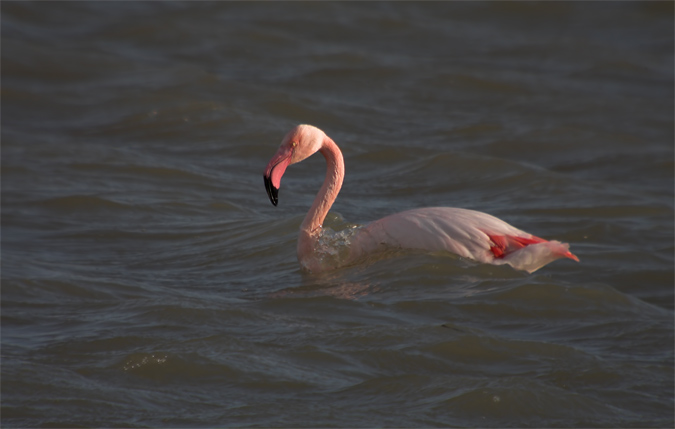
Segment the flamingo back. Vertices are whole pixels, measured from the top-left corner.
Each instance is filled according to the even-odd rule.
[[[523,231],[489,214],[466,209],[445,207],[432,207],[409,210],[385,217],[366,226],[355,238],[353,244],[354,255],[372,253],[387,247],[433,251],[447,251],[478,262],[498,265],[508,264],[517,269],[532,272],[557,259],[567,257],[577,260],[568,250],[569,245],[554,241],[550,242]]]

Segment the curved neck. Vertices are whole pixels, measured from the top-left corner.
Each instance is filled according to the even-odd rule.
[[[328,212],[336,198],[341,188],[345,173],[343,156],[336,143],[330,137],[325,136],[323,143],[319,151],[326,158],[327,167],[326,176],[323,184],[305,218],[300,228],[303,231],[312,234],[316,232],[321,226]]]

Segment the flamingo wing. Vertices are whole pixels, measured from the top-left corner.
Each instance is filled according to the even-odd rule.
[[[406,211],[389,216],[367,225],[357,239],[355,243],[360,251],[371,252],[380,246],[438,251],[447,251],[479,262],[498,265],[508,264],[517,269],[532,272],[557,259],[565,257],[579,261],[577,257],[568,251],[569,245],[554,241],[547,241],[518,229],[495,217],[485,213],[459,208],[433,207]]]

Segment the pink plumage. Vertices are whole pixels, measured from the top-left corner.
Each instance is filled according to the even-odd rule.
[[[344,178],[344,161],[341,153],[334,141],[317,128],[309,125],[299,125],[285,136],[278,151],[268,164],[264,174],[265,185],[272,204],[277,205],[281,177],[288,165],[302,161],[317,151],[323,154],[327,162],[326,178],[300,228],[298,244],[298,259],[303,267],[314,272],[330,269],[357,262],[366,256],[390,248],[415,249],[431,251],[446,251],[478,262],[497,265],[508,264],[517,269],[532,272],[557,259],[564,258],[579,260],[569,250],[569,245],[555,241],[547,241],[516,228],[489,214],[460,208],[434,207],[409,210],[382,218],[359,229],[351,239],[348,255],[338,263],[326,264],[319,252],[318,245],[321,234],[321,225],[338,194]]]

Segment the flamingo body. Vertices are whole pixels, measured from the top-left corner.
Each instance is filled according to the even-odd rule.
[[[427,250],[432,252],[445,251],[479,262],[498,265],[507,264],[524,271],[533,272],[552,261],[564,257],[578,260],[568,251],[569,245],[554,241],[547,241],[518,229],[495,217],[485,213],[460,208],[440,207],[430,207],[410,210],[385,217],[366,226],[355,238],[355,243],[367,253],[378,246]]]
[[[517,269],[532,272],[559,258],[579,259],[568,250],[570,245],[556,241],[548,241],[518,229],[495,217],[485,213],[460,208],[434,207],[409,210],[382,218],[359,229],[351,239],[348,255],[343,260],[327,263],[321,254],[319,243],[321,235],[321,225],[338,194],[344,178],[344,163],[342,155],[336,143],[319,129],[309,125],[298,125],[285,136],[278,151],[268,164],[264,174],[265,185],[272,204],[277,205],[281,178],[288,166],[301,161],[318,151],[323,154],[327,162],[326,178],[300,228],[298,243],[298,258],[301,265],[312,272],[322,271],[357,262],[367,255],[383,251],[388,248],[417,249],[431,251],[446,251],[478,262],[497,265],[508,264]]]

